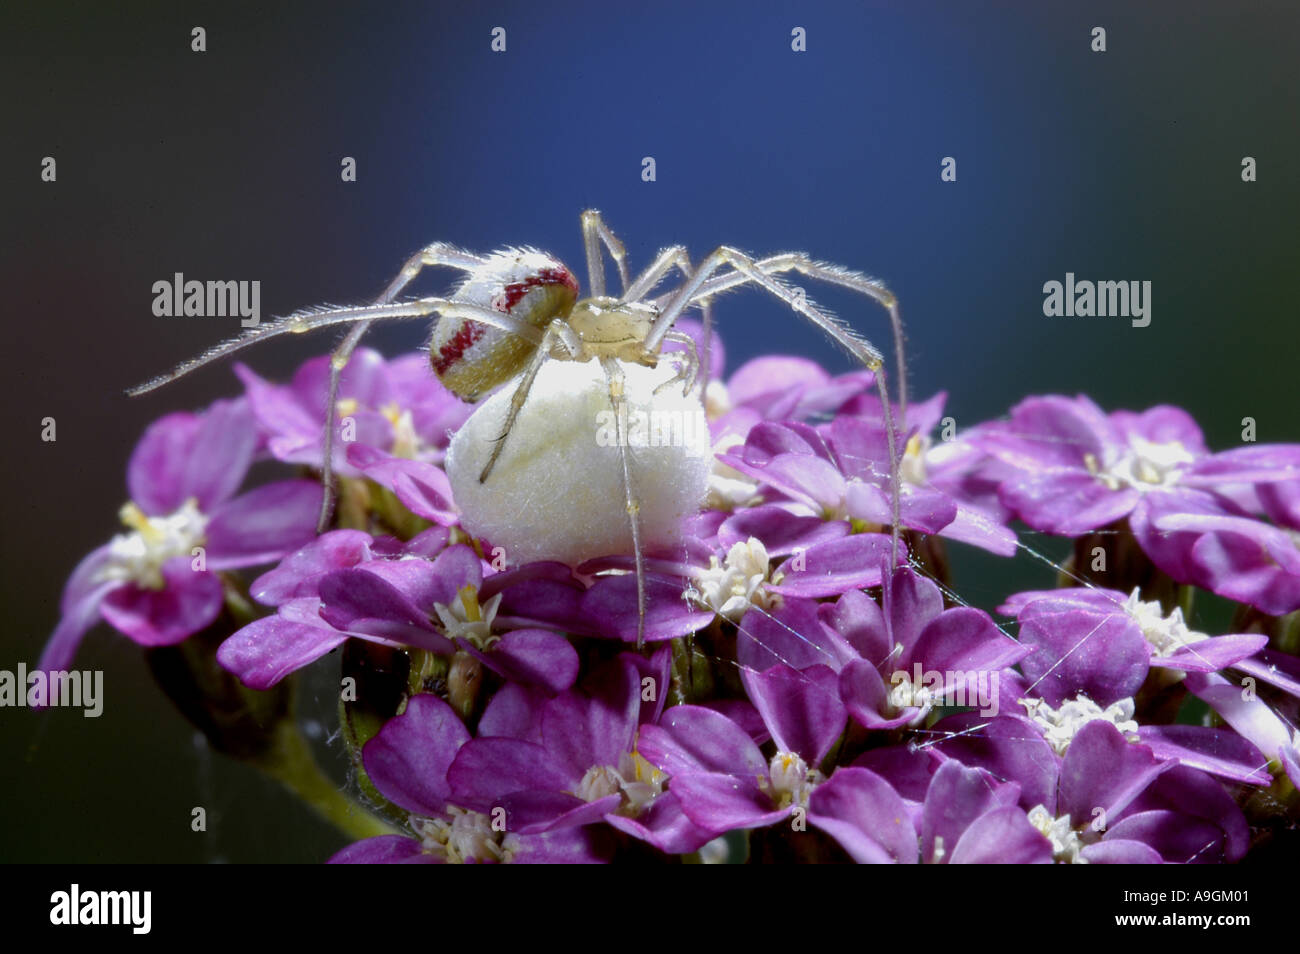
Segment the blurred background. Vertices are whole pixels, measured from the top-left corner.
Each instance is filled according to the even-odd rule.
[[[634,269],[668,243],[685,243],[697,258],[723,242],[760,254],[792,248],[877,275],[898,293],[907,327],[912,394],[946,391],[959,427],[1001,415],[1027,394],[1087,392],[1109,410],[1172,403],[1191,411],[1216,449],[1239,442],[1242,417],[1255,417],[1260,441],[1299,441],[1297,299],[1300,11],[1293,2],[1039,4],[743,2],[557,3],[315,4],[43,4],[0,12],[3,131],[0,230],[6,369],[0,380],[9,438],[3,475],[0,669],[34,664],[57,619],[58,595],[79,558],[117,532],[127,456],[151,419],[237,392],[228,361],[149,397],[126,399],[122,390],[239,331],[237,319],[154,318],[152,283],[172,278],[260,280],[264,318],[318,302],[362,302],[374,297],[413,249],[439,238],[476,250],[528,243],[555,253],[584,275],[578,213],[597,206],[626,243]],[[0,823],[0,861],[321,861],[347,841],[254,771],[209,752],[154,685],[135,645],[102,625],[87,636],[75,667],[105,670],[105,714],[92,720],[75,711],[0,710],[6,810]],[[715,311],[732,369],[759,353],[795,352],[847,371],[847,361],[804,323],[756,292],[725,297]],[[1042,284],[1076,277],[1152,282],[1152,321],[1044,318]],[[956,554],[957,590],[983,606],[1010,590],[1050,582],[1035,564]],[[333,724],[332,659],[303,703],[323,760],[342,776]],[[266,344],[244,356],[263,375],[280,376],[331,345],[327,334]],[[883,348],[889,331],[879,308],[802,283]],[[389,355],[421,346],[427,327],[383,327],[367,340]],[[208,833],[190,832],[190,808],[207,806]],[[57,182],[40,181],[42,157],[57,158]],[[340,181],[342,157],[356,157],[357,182]],[[1258,182],[1241,181],[1242,157],[1257,159]],[[414,287],[432,294],[448,287],[445,272]],[[57,419],[57,442],[39,440],[44,417]],[[942,158],[956,158],[957,181],[940,181]],[[205,28],[207,52],[191,51],[192,27]],[[1106,28],[1106,52],[1091,51],[1093,27]],[[489,49],[495,26],[506,28],[506,52]],[[791,50],[793,28],[806,29],[806,53]],[[657,181],[641,180],[645,156],[655,157]]]

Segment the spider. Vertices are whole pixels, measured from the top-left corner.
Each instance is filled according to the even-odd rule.
[[[322,307],[300,311],[257,327],[127,392],[133,396],[146,393],[263,339],[341,324],[354,325],[332,353],[326,419],[324,423],[323,496],[318,529],[322,533],[331,522],[334,499],[332,459],[340,375],[372,321],[437,317],[429,345],[432,369],[443,385],[465,401],[474,401],[499,385],[516,380],[502,429],[477,480],[487,482],[509,442],[510,433],[541,369],[549,361],[600,362],[616,421],[626,421],[625,366],[657,367],[665,341],[677,341],[687,348],[677,373],[654,390],[682,380],[684,393],[692,388],[701,362],[692,339],[672,326],[685,309],[694,306],[703,310],[706,370],[711,298],[751,282],[782,300],[874,373],[883,408],[890,457],[893,557],[896,563],[899,532],[899,469],[896,427],[884,378],[882,353],[843,323],[774,276],[792,271],[864,294],[888,310],[895,344],[898,412],[906,418],[906,397],[901,322],[895,297],[883,284],[855,271],[815,261],[803,252],[786,252],[758,260],[730,246],[718,247],[694,267],[683,245],[668,246],[634,279],[628,273],[625,247],[595,209],[580,216],[589,283],[588,297],[580,299],[577,279],[559,259],[532,248],[507,249],[484,256],[438,241],[413,254],[372,306]],[[646,601],[639,499],[632,484],[625,432],[620,428],[619,441],[624,497],[635,557],[638,609],[638,647],[643,643]],[[425,266],[458,269],[467,275],[451,296],[396,300]],[[618,296],[607,295],[602,247],[614,263],[623,289]],[[651,298],[651,293],[675,269],[684,277],[677,289]]]

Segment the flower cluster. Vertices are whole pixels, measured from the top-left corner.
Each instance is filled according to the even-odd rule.
[[[835,377],[803,358],[752,360],[724,381],[718,341],[705,401],[714,453],[707,497],[673,544],[645,554],[646,615],[639,620],[633,553],[520,564],[466,531],[443,464],[451,437],[473,412],[429,376],[423,354],[388,361],[363,348],[343,373],[333,469],[341,477],[334,527],[316,534],[320,469],[329,359],[309,361],[285,387],[238,368],[246,393],[196,414],[169,414],[147,430],[130,461],[124,533],[85,558],[71,577],[41,668],[63,669],[97,618],[145,647],[168,646],[217,625],[217,662],[253,690],[267,690],[331,653],[341,662],[346,740],[361,787],[395,832],[359,841],[334,857],[341,862],[583,862],[667,858],[933,863],[1236,862],[1280,824],[1300,824],[1300,657],[1300,445],[1253,445],[1211,454],[1191,417],[1174,407],[1107,414],[1086,397],[1030,397],[1001,419],[938,437],[944,395],[910,406],[900,420],[902,547],[893,547],[886,419],[867,371]],[[1075,541],[1057,587],[1008,594],[993,615],[966,604],[948,574],[945,546],[972,546],[1003,560],[1023,550],[1013,524]],[[1200,632],[1198,592],[1237,612],[1223,634]],[[251,464],[271,459],[299,474],[240,493]],[[1272,793],[1268,818],[1253,813],[1262,789]]]

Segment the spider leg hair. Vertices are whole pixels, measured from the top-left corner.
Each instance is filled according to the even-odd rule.
[[[901,526],[899,507],[901,488],[896,429],[892,406],[884,380],[883,356],[876,348],[847,325],[759,267],[751,257],[736,249],[722,245],[705,258],[694,275],[677,290],[652,327],[645,344],[646,350],[655,351],[681,312],[698,296],[752,282],[781,300],[810,321],[832,340],[873,372],[881,397],[888,448],[891,495],[891,561],[896,564]],[[734,271],[719,277],[721,281],[709,292],[701,290],[718,269],[729,265]],[[744,277],[732,279],[732,274]]]
[[[542,331],[501,312],[471,303],[439,298],[426,298],[402,302],[362,306],[323,306],[302,310],[248,330],[244,335],[218,345],[199,356],[181,363],[171,371],[128,390],[128,395],[135,396],[152,391],[209,364],[261,341],[287,334],[301,334],[329,326],[387,320],[408,320],[438,315],[467,318],[493,326],[540,344]]]
[[[636,578],[638,619],[637,628],[637,650],[641,650],[644,646],[647,600],[645,580],[645,562],[641,537],[639,514],[640,505],[632,488],[628,449],[628,436],[623,426],[624,415],[619,412],[625,401],[624,375],[616,359],[602,356],[601,364],[605,373],[617,428],[617,443],[619,448],[625,495],[625,505],[632,531]]]
[[[545,362],[555,357],[557,346],[568,352],[570,359],[577,359],[581,353],[582,343],[575,333],[561,321],[557,320],[548,325],[540,346],[536,349],[513,392],[510,405],[501,435],[495,439],[491,454],[480,475],[479,482],[484,484],[494,468],[517,417],[524,405],[538,373]]]
[[[358,344],[374,320],[358,322],[349,332],[331,354],[325,421],[323,427],[322,499],[317,526],[317,533],[324,533],[332,519],[335,500],[335,488],[333,463],[334,431],[341,376]],[[411,255],[377,300],[375,304],[386,304],[393,301],[425,267],[448,267],[470,272],[485,263],[483,257],[443,242],[435,242]]]
[[[605,296],[605,274],[599,246],[603,244],[617,268],[625,298],[629,283],[629,275],[626,264],[626,250],[623,244],[605,223],[600,212],[594,209],[587,209],[581,215],[584,245],[589,277],[589,292],[594,297]]]
[[[834,264],[817,261],[802,252],[784,252],[757,261],[753,264],[759,270],[769,275],[793,270],[812,278],[854,291],[871,298],[887,310],[894,342],[897,398],[900,417],[905,424],[908,399],[906,380],[905,335],[896,297],[885,284],[862,273]],[[697,296],[710,295],[726,291],[748,283],[751,279],[742,271],[735,270],[709,278],[697,291]]]

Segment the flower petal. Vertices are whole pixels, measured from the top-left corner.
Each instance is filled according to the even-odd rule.
[[[1091,864],[1160,864],[1163,860],[1159,852],[1143,842],[1131,839],[1109,838],[1098,843],[1086,846],[1081,852],[1081,857]]]
[[[400,835],[385,835],[365,839],[348,846],[338,852],[329,859],[328,864],[379,864],[413,862],[435,863],[438,859],[431,855],[423,855],[421,843],[412,838]]]
[[[359,530],[334,530],[321,535],[281,561],[279,565],[256,579],[249,590],[254,599],[266,605],[278,606],[292,599],[318,595],[319,578],[335,570],[353,567],[371,558],[371,537]]]
[[[217,660],[226,669],[234,674],[246,685],[254,689],[268,689],[287,675],[310,664],[339,646],[347,639],[346,635],[328,628],[285,619],[277,615],[257,620],[237,631],[222,643],[217,652]]]
[[[270,562],[306,544],[314,538],[320,503],[321,487],[312,481],[290,480],[264,485],[216,507],[207,526],[206,539],[208,567],[214,570],[231,569]]]
[[[714,772],[734,774],[738,776],[767,775],[768,765],[757,745],[746,731],[721,713],[700,706],[680,705],[665,711],[660,725],[642,725],[638,737],[638,750],[649,761],[674,777],[687,773]]]
[[[224,600],[223,589],[220,579],[213,573],[192,570],[189,557],[176,557],[166,562],[162,568],[164,587],[158,590],[128,584],[114,588],[106,595],[100,605],[100,612],[108,623],[141,645],[150,646],[171,645],[180,642],[214,622],[220,614]]]
[[[1111,523],[1129,514],[1139,499],[1139,492],[1131,488],[1112,490],[1091,475],[1084,473],[1038,473],[1002,486],[1000,499],[1026,523],[1037,530],[1068,536],[1077,536]]]
[[[917,836],[904,801],[883,778],[864,768],[840,768],[831,778],[814,789],[809,802],[809,821],[832,836],[859,863],[917,863]]]
[[[1069,815],[1078,822],[1090,822],[1098,808],[1109,818],[1117,817],[1123,809],[1162,773],[1173,767],[1175,763],[1158,761],[1149,747],[1129,742],[1113,724],[1095,719],[1083,726],[1071,741],[1061,768],[1059,799],[1055,815]]]
[[[553,693],[562,692],[572,686],[578,675],[580,664],[578,653],[567,639],[550,631],[538,629],[521,629],[506,633],[490,652],[480,653],[470,648],[472,652],[494,671],[512,682],[541,687]]]
[[[891,542],[888,535],[875,533],[861,533],[829,540],[811,547],[782,564],[780,583],[767,584],[767,589],[785,596],[811,598],[838,596],[849,591],[879,585],[881,580],[881,567],[888,564]],[[900,546],[899,561],[907,560]]]
[[[392,802],[407,810],[429,817],[440,816],[451,796],[451,787],[447,780],[447,772],[460,749],[471,737],[453,709],[439,697],[421,692],[410,697],[403,713],[385,723],[381,730],[365,745],[362,753],[365,770],[377,789]]]
[[[106,596],[122,584],[115,582],[107,582],[83,593],[80,598],[64,609],[62,618],[44,647],[36,669],[47,673],[66,671],[71,664],[84,636],[100,618],[100,605]]]
[[[1267,760],[1255,745],[1233,732],[1204,726],[1176,725],[1139,726],[1140,741],[1151,748],[1156,757],[1163,760],[1175,760],[1184,765],[1243,783],[1268,786],[1272,780],[1267,770]]]
[[[637,581],[633,574],[599,578],[582,598],[580,614],[587,620],[585,629],[594,626],[594,635],[631,642],[636,641],[638,632]],[[645,641],[660,641],[686,635],[706,626],[712,619],[713,613],[695,609],[683,599],[683,583],[651,577],[646,580],[647,603],[644,628]]]
[[[1053,861],[1051,844],[1029,821],[1024,811],[1018,807],[1010,806],[990,811],[975,819],[960,836],[948,859],[948,864],[1049,864]]]
[[[762,716],[780,751],[798,754],[810,766],[819,765],[844,730],[847,714],[839,697],[838,678],[830,667],[818,665],[799,672],[782,663],[761,673],[745,670],[742,675],[749,697]]]
[[[185,502],[182,481],[185,470],[186,457],[200,425],[199,415],[187,412],[176,412],[162,417],[149,426],[132,452],[127,469],[127,483],[130,496],[147,514],[162,515],[174,511]]]
[[[715,773],[690,773],[673,777],[671,789],[679,799],[683,812],[694,824],[714,832],[763,827],[789,817],[791,810],[775,807],[771,799],[759,786],[755,777]]]
[[[950,760],[941,765],[934,775],[925,798],[921,832],[921,859],[935,859],[936,843],[951,853],[966,830],[981,816],[996,809],[1016,806],[1020,788],[1013,783],[1000,785],[982,770],[963,766],[958,762]],[[1028,824],[1023,812],[1017,809],[1022,819]],[[975,850],[972,844],[967,850]]]
[[[1022,672],[1035,687],[1035,691],[1054,706],[1082,692],[1103,708],[1116,700],[1132,696],[1140,688],[1148,672],[1151,649],[1136,622],[1117,605],[1109,614],[1082,608],[1062,612],[1062,604],[1050,599],[1030,603],[1020,614],[1020,641],[1033,650],[1021,663]]]
[[[826,665],[836,670],[855,657],[853,649],[822,621],[816,600],[791,597],[769,612],[756,607],[747,610],[739,623],[736,649],[738,662],[743,670],[763,671],[777,664],[784,664],[796,669],[804,669],[816,665]]]

